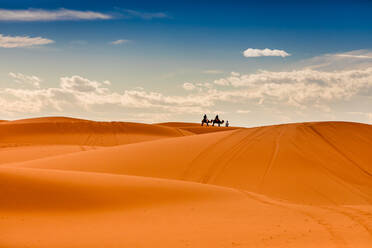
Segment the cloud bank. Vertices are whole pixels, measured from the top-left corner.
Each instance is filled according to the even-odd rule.
[[[61,77],[57,86],[53,87],[43,87],[40,77],[11,72],[9,76],[17,83],[5,84],[6,88],[0,88],[0,112],[3,116],[46,115],[68,115],[75,112],[79,116],[110,116],[115,118],[123,113],[127,116],[132,115],[132,121],[155,121],[176,120],[180,118],[189,118],[189,122],[199,118],[201,113],[223,113],[230,120],[245,120],[259,124],[270,122],[306,121],[323,120],[347,120],[371,122],[372,88],[372,66],[365,67],[363,63],[363,67],[325,71],[305,67],[297,69],[282,71],[260,70],[254,73],[246,74],[235,72],[210,82],[195,82],[189,81],[177,86],[184,89],[180,92],[166,94],[160,91],[151,91],[138,87],[121,91],[111,89],[110,81],[97,81],[76,75]],[[331,55],[325,57],[340,60],[365,60],[365,58],[353,58]],[[352,54],[365,56],[369,53],[356,52]]]
[[[34,9],[20,10],[16,10],[0,9],[0,21],[50,21],[73,20],[95,20],[99,19],[104,20],[114,18],[110,15],[98,12],[90,11],[84,11],[64,9],[52,10]]]
[[[332,104],[339,102],[351,101],[354,97],[372,95],[372,67],[367,69],[327,72],[318,71],[307,69],[281,72],[261,71],[251,74],[241,74],[234,73],[227,77],[215,80],[214,84],[202,83],[184,83],[183,88],[189,93],[185,95],[165,95],[159,92],[147,91],[143,89],[127,90],[121,93],[115,92],[108,88],[111,82],[106,81],[100,82],[81,77],[82,76],[61,77],[59,87],[51,88],[22,89],[15,87],[0,89],[0,100],[1,104],[0,113],[26,112],[36,113],[49,108],[59,111],[63,111],[67,108],[80,108],[85,111],[93,111],[94,106],[103,105],[107,107],[112,106],[133,109],[146,109],[165,113],[201,113],[216,108],[221,104],[230,104],[238,109],[243,106],[269,107],[278,109],[299,110],[305,113],[309,109],[329,113],[332,109]],[[11,77],[16,79],[34,82],[34,86],[39,87],[38,77],[12,73]]]
[[[40,37],[19,36],[5,36],[1,34],[0,35],[0,47],[5,48],[10,48],[25,47],[29,47],[37,45],[44,45],[54,43],[54,41],[53,40]]]
[[[264,48],[266,49],[261,49],[247,48],[243,53],[244,56],[248,58],[253,57],[272,56],[276,56],[285,57],[290,56],[290,54],[283,50],[272,49]]]

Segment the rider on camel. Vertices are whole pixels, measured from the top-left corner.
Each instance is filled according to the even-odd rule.
[[[217,114],[214,120],[216,121],[214,122],[220,122],[218,114]]]
[[[209,125],[209,121],[206,114],[204,114],[203,119],[201,125],[203,126],[204,123],[206,123],[208,127]]]

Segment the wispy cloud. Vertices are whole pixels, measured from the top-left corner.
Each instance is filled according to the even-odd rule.
[[[0,21],[49,21],[72,20],[95,20],[99,19],[104,20],[114,18],[110,15],[98,12],[90,11],[84,11],[64,9],[51,10],[37,9],[16,10],[4,9],[0,9]]]
[[[10,72],[9,75],[12,79],[13,78],[16,83],[23,84],[31,85],[32,86],[38,88],[40,87],[40,84],[42,80],[38,77],[37,76],[27,75],[20,73],[16,73]]]
[[[352,51],[344,52],[340,53],[326,54],[303,60],[296,63],[296,66],[300,68],[306,68],[311,69],[332,71],[332,70],[355,69],[359,69],[372,67],[372,50],[354,50]]]
[[[191,91],[195,89],[197,87],[192,83],[187,82],[182,85],[183,89],[188,90],[186,91]]]
[[[335,56],[347,58],[365,59],[372,59],[372,56],[364,55],[347,54],[336,54]]]
[[[261,49],[247,48],[243,53],[244,56],[247,57],[254,57],[271,56],[275,56],[286,57],[292,55],[283,50],[272,49],[264,48],[266,49]]]
[[[54,43],[54,41],[53,40],[40,37],[17,36],[5,36],[1,34],[0,35],[0,47],[7,48],[27,47],[29,47],[37,45],[44,45]]]
[[[220,70],[204,70],[203,73],[206,74],[221,74],[225,72],[221,70]]]
[[[109,43],[113,45],[118,45],[126,43],[130,42],[128,41],[130,40],[122,39],[118,39],[120,40],[116,40]]]
[[[134,17],[143,19],[147,20],[156,19],[166,18],[170,17],[165,13],[161,12],[143,12],[134,10],[126,9],[127,10],[123,10],[127,15],[129,17]]]

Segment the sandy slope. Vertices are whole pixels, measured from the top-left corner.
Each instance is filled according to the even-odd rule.
[[[40,158],[95,149],[102,147],[133,143],[172,137],[177,137],[187,135],[193,135],[193,133],[177,128],[157,126],[137,123],[113,122],[97,122],[79,119],[63,117],[45,117],[39,118],[0,122],[0,164],[32,160]]]
[[[0,226],[2,232],[0,240],[3,247],[275,247],[319,247],[365,247],[371,240],[368,231],[345,215],[326,208],[293,205],[270,200],[264,197],[231,189],[185,182],[119,175],[64,172],[60,171],[29,169],[0,168],[1,195],[0,202],[2,208]]]
[[[99,149],[102,147],[91,146],[69,145],[27,145],[29,146],[24,146],[0,147],[0,164],[13,163],[27,161],[54,156],[71,153],[85,151],[95,149]]]
[[[0,196],[0,247],[343,247],[372,247],[372,126],[363,124],[339,122],[303,123],[243,129],[206,128],[191,124],[173,123],[150,125],[124,123],[126,132],[135,137],[158,135],[158,139],[135,143],[91,150],[95,146],[87,146],[86,151],[81,151],[81,132],[105,133],[103,141],[117,125],[70,119],[43,119],[16,121],[11,125],[25,125],[26,134],[20,134],[16,131],[6,136],[7,144],[28,141],[28,146],[0,148]],[[66,140],[73,144],[55,145],[56,133],[68,129]],[[50,141],[46,147],[55,147],[48,152],[41,149],[39,135]],[[79,138],[69,134],[76,132],[76,122],[79,127]],[[39,155],[33,155],[32,149],[39,149]],[[191,132],[199,135],[180,136]],[[42,131],[47,125],[49,132]],[[136,125],[131,130],[127,125]],[[105,140],[104,144],[114,145]]]
[[[54,158],[28,162],[14,166],[54,169],[90,171],[185,180],[238,188],[298,203],[325,204],[372,204],[372,182],[371,178],[372,168],[372,129],[370,125],[337,122],[319,123],[292,124],[246,129],[160,140],[115,147],[97,151],[88,151],[84,153],[66,155],[62,158]]]
[[[0,146],[12,146],[50,144],[63,144],[93,146],[109,146],[132,143],[168,137],[177,137],[191,134],[191,133],[180,129],[154,125],[136,123],[116,122],[99,122],[63,117],[46,117],[39,118],[2,122],[0,125]]]
[[[201,126],[200,124],[194,123],[173,122],[168,122],[166,123],[159,123],[154,125],[156,125],[170,127],[176,128],[190,132],[196,134],[213,133],[211,132],[227,131],[229,130],[242,129],[238,127],[227,127],[223,126],[219,127],[217,125],[213,126],[212,125],[206,126],[207,125]]]

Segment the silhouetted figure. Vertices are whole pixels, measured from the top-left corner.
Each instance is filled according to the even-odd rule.
[[[208,124],[206,125],[209,126],[209,122],[211,122],[207,119],[207,115],[205,114],[204,114],[201,124],[202,127],[204,123]]]
[[[219,128],[220,126],[220,125],[224,123],[224,120],[220,121],[222,120],[220,120],[218,115],[216,115],[215,119],[210,122],[212,122],[212,126],[214,126],[214,124],[218,124]]]
[[[229,127],[229,121],[227,119],[225,126],[228,127]]]

